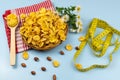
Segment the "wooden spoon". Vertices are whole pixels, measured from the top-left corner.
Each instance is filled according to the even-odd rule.
[[[11,35],[10,44],[10,65],[15,65],[16,61],[16,50],[15,37],[15,31],[17,26],[15,27],[9,27],[11,31]]]
[[[16,47],[15,34],[16,27],[17,27],[19,23],[19,19],[18,18],[18,22],[16,26],[12,27],[8,25],[9,29],[10,27],[11,33],[10,46],[10,65],[14,66],[16,63]]]

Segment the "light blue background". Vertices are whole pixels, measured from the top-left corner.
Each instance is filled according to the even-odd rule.
[[[113,56],[113,60],[109,67],[108,67],[105,69],[96,69],[86,72],[80,72],[75,69],[72,64],[72,59],[75,52],[75,48],[71,51],[66,51],[64,48],[65,45],[69,43],[73,45],[73,47],[79,45],[78,37],[85,34],[89,24],[92,19],[92,18],[96,17],[102,19],[106,21],[115,28],[119,30],[120,30],[120,5],[120,0],[52,0],[54,6],[63,6],[80,5],[82,9],[80,14],[83,22],[83,32],[79,34],[75,34],[69,33],[68,36],[67,40],[64,43],[57,47],[49,51],[43,52],[39,51],[31,50],[28,51],[30,56],[29,60],[23,60],[21,56],[21,53],[17,54],[17,63],[15,67],[11,67],[9,64],[9,50],[8,48],[6,36],[3,22],[2,15],[6,9],[12,9],[29,5],[43,1],[44,0],[1,0],[0,3],[0,80],[52,80],[52,75],[55,74],[57,75],[57,80],[117,80],[115,79],[119,80],[120,78],[119,73],[120,75],[120,53],[119,55],[120,50],[115,54]],[[112,48],[112,47],[108,50],[106,55],[105,56],[101,58],[97,58],[94,56],[93,55],[89,47],[87,45],[86,47],[79,58],[79,62],[81,63],[86,67],[92,64],[97,63],[103,64],[108,62],[108,55]],[[58,68],[54,68],[52,65],[52,63],[47,61],[46,58],[47,56],[51,56],[52,58],[57,60],[61,62],[61,66]],[[39,62],[34,62],[33,58],[36,56],[37,56],[41,59],[40,60]],[[23,62],[24,62],[27,64],[27,68],[23,68],[19,65]],[[47,71],[45,72],[41,71],[40,67],[44,65],[47,69]],[[31,70],[35,70],[37,74],[34,76],[33,76],[30,74]],[[65,52],[65,55],[61,55],[60,56],[59,51],[62,50]]]

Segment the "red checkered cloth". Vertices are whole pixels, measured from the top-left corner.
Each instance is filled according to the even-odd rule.
[[[31,12],[34,12],[39,10],[39,9],[43,7],[44,8],[52,10],[54,10],[54,6],[52,4],[50,0],[46,0],[40,3],[25,7],[14,9],[10,10],[6,10],[5,13],[4,15],[3,13],[3,18],[5,26],[6,34],[9,47],[10,49],[10,36],[11,38],[10,29],[8,27],[7,23],[6,25],[6,21],[5,17],[10,14],[13,13],[15,13],[18,17],[21,13],[28,14]],[[16,30],[15,34],[16,38],[16,53],[30,49],[31,48],[27,46],[23,41],[21,36],[19,32],[20,27],[17,27]]]

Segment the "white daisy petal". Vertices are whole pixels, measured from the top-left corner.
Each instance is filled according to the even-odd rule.
[[[76,12],[80,12],[81,7],[80,6],[76,6],[75,9]]]
[[[76,27],[78,27],[82,26],[82,21],[81,20],[77,20],[75,24],[76,24]]]
[[[70,29],[70,32],[76,32],[78,30],[74,29]]]
[[[63,22],[68,22],[69,20],[69,15],[65,14],[67,15],[62,16],[62,19],[65,21]]]
[[[78,28],[77,31],[78,34],[80,32]]]
[[[80,15],[77,15],[76,18],[79,19],[80,19]]]
[[[81,19],[80,22],[82,26],[83,24],[82,20]]]
[[[77,33],[81,32],[83,28],[81,27],[80,26],[77,30]]]

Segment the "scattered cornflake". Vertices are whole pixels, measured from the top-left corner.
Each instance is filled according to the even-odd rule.
[[[71,44],[67,44],[65,48],[67,49],[65,50],[71,51],[73,48]]]
[[[80,41],[85,41],[87,39],[83,36],[81,36],[77,39]]]
[[[82,65],[80,64],[75,64],[75,67],[78,69],[82,69]]]
[[[22,54],[22,58],[26,60],[29,58],[29,55],[27,51],[24,51]]]
[[[54,67],[59,67],[60,66],[60,62],[56,60],[55,60],[52,62]]]

